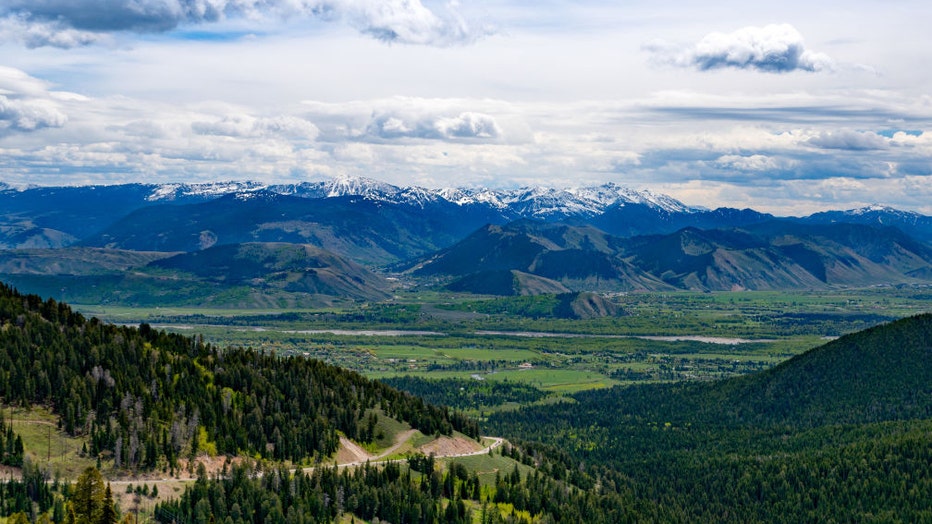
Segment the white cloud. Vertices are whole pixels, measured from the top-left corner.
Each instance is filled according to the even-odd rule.
[[[360,141],[389,141],[402,142],[416,140],[429,140],[443,143],[458,142],[477,144],[482,143],[524,143],[531,140],[527,123],[515,113],[519,110],[510,103],[496,100],[481,100],[450,98],[393,97],[373,100],[359,100],[340,103],[304,102],[307,112],[304,116],[319,126],[321,130],[320,140],[325,142]]]
[[[45,46],[67,49],[91,44],[106,40],[106,36],[97,33],[75,29],[65,25],[59,20],[52,20],[46,21],[40,20],[32,21],[24,14],[18,13],[8,15],[0,20],[0,42],[13,41],[21,42],[28,48],[47,47]]]
[[[355,28],[380,40],[399,43],[443,46],[457,44],[469,43],[492,32],[488,27],[473,27],[448,4],[445,16],[440,16],[427,8],[418,0],[324,0],[316,9],[344,18]]]
[[[315,19],[325,21],[341,21],[374,38],[391,43],[438,46],[468,44],[493,32],[488,26],[468,22],[455,8],[455,3],[447,4],[443,11],[429,9],[419,0],[12,0],[0,8],[0,41],[19,41],[30,47],[50,46],[68,48],[96,43],[111,32],[137,32],[146,33],[171,31],[181,26],[215,23],[230,19],[261,20],[275,18]]]
[[[254,117],[250,115],[240,114],[238,115],[225,115],[221,118],[208,121],[197,121],[190,124],[195,133],[202,135],[210,135],[232,137],[272,137],[277,136],[299,140],[314,140],[318,134],[317,126],[306,120],[291,116],[263,117]]]
[[[10,129],[20,131],[34,131],[38,129],[49,127],[62,127],[68,119],[50,100],[24,100],[12,99],[0,94],[0,129]]]
[[[703,71],[726,68],[744,69],[775,73],[783,73],[795,71],[803,71],[814,72],[834,69],[834,62],[829,56],[806,49],[802,35],[790,24],[772,24],[761,27],[746,27],[730,33],[713,32],[707,35],[694,45],[684,49],[661,43],[656,43],[646,46],[647,50],[654,52],[660,62],[685,67],[694,67]]]
[[[48,92],[46,84],[14,68],[0,67],[0,133],[7,133],[15,131],[25,132],[34,131],[44,128],[57,127],[63,126],[67,120],[66,114],[61,110],[52,93]]]
[[[397,113],[390,113],[374,115],[366,129],[367,135],[384,139],[411,138],[451,140],[452,139],[494,139],[502,136],[502,131],[492,116],[474,112],[463,112],[456,115],[447,116],[443,115],[401,115]]]
[[[37,78],[31,76],[21,70],[9,67],[0,66],[0,94],[7,95],[37,97],[48,97],[48,83]]]
[[[734,155],[723,155],[716,160],[715,164],[722,168],[744,171],[766,172],[781,169],[785,169],[795,162],[789,161],[765,155],[757,154],[748,156]]]
[[[808,145],[823,149],[830,149],[860,151],[888,149],[889,145],[888,139],[873,132],[861,132],[850,130],[828,130],[820,132],[804,142]]]

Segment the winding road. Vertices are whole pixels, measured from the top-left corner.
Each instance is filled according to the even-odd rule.
[[[371,465],[406,462],[407,459],[384,459],[384,457],[389,456],[402,445],[406,442],[407,438],[400,440],[390,448],[379,455],[363,461],[355,461],[335,464],[337,468],[354,467],[358,467],[367,464]],[[458,458],[483,455],[503,445],[505,439],[500,437],[480,436],[480,440],[492,440],[490,445],[476,451],[461,453],[439,454],[434,455],[435,458]],[[316,468],[314,467],[300,469],[304,472],[311,472]]]
[[[413,435],[414,430],[401,433],[398,440],[395,444],[378,455],[367,459],[340,463],[331,465],[302,468],[291,468],[291,474],[299,470],[309,474],[319,467],[329,467],[346,468],[363,466],[367,464],[372,465],[395,463],[403,463],[408,460],[404,458],[394,459],[384,459],[389,456],[399,448]],[[480,441],[492,441],[489,445],[475,451],[461,453],[435,454],[434,458],[459,458],[483,455],[502,446],[506,440],[502,437],[481,436]],[[176,483],[195,482],[198,477],[173,477],[171,478],[149,479],[124,479],[107,481],[114,486],[145,483],[151,485],[161,485],[166,486]]]

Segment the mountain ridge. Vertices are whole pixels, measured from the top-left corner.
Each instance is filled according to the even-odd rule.
[[[454,245],[396,268],[416,276],[452,276],[456,288],[464,288],[462,281],[477,282],[477,275],[514,271],[547,279],[573,290],[596,290],[621,291],[642,290],[665,291],[678,289],[700,291],[794,289],[817,289],[832,286],[864,286],[918,281],[932,269],[932,248],[892,227],[843,223],[833,224],[811,224],[777,221],[763,222],[743,228],[704,230],[689,226],[672,233],[638,236],[627,238],[615,237],[593,227],[524,220],[501,226],[488,225]],[[516,291],[506,279],[496,294],[509,295]],[[492,292],[491,279],[478,280],[484,293]]]
[[[642,204],[668,211],[684,212],[693,209],[671,197],[644,190],[640,191],[610,183],[594,186],[570,187],[561,189],[537,186],[512,189],[466,188],[447,188],[432,189],[416,186],[398,186],[365,177],[339,177],[326,181],[291,184],[264,184],[249,181],[196,184],[158,184],[147,198],[150,202],[171,201],[188,198],[208,198],[225,194],[266,190],[276,193],[314,199],[347,196],[359,196],[375,201],[422,206],[429,202],[442,200],[462,206],[484,204],[500,210],[510,210],[516,216],[534,216],[543,217],[556,214],[575,215],[597,214],[609,206],[620,202]]]
[[[521,219],[589,224],[615,236],[629,236],[670,233],[686,227],[709,229],[743,227],[780,218],[750,209],[719,208],[712,210],[687,205],[669,196],[608,183],[596,186],[581,186],[559,189],[544,187],[527,187],[515,189],[458,188],[429,189],[416,186],[402,187],[362,177],[343,177],[325,181],[288,184],[268,184],[251,181],[235,181],[188,184],[182,183],[60,187],[0,188],[0,248],[59,248],[77,244],[90,245],[87,240],[130,219],[140,210],[153,206],[196,206],[235,196],[242,202],[255,198],[267,198],[276,195],[309,201],[332,208],[340,202],[347,214],[369,207],[395,211],[413,221],[432,221],[449,231],[447,240],[433,239],[423,245],[401,250],[417,254],[448,245],[486,224],[500,225]],[[932,242],[932,218],[879,205],[859,210],[827,211],[804,217],[781,217],[787,221],[812,223],[854,222],[896,226],[923,242]],[[381,260],[394,262],[410,253],[382,253]],[[131,225],[127,228],[145,229],[147,224]],[[162,249],[154,244],[140,249]],[[261,239],[239,238],[240,242]]]

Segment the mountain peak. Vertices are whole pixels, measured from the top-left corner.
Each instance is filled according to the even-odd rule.
[[[901,215],[916,215],[916,213],[908,212],[899,210],[892,207],[880,204],[870,204],[870,205],[846,211],[845,213],[849,215],[862,215],[879,213]]]
[[[395,195],[403,191],[399,187],[380,181],[371,178],[351,176],[340,176],[322,184],[327,190],[327,197],[352,196],[373,196],[380,197],[388,195]]]
[[[932,242],[932,218],[915,212],[899,210],[885,205],[873,204],[865,207],[843,211],[826,211],[817,213],[801,219],[806,222],[823,224],[847,222],[862,224],[869,224],[896,227],[905,233],[925,242]]]

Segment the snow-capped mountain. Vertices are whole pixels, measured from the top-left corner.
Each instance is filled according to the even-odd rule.
[[[536,187],[528,187],[511,190],[492,192],[496,199],[506,208],[516,211],[519,215],[540,218],[546,218],[553,215],[578,216],[592,216],[603,213],[609,206],[625,204],[640,204],[656,209],[671,212],[690,212],[691,208],[669,196],[654,194],[648,191],[638,191],[611,183],[598,186],[560,189]],[[489,195],[483,194],[480,198],[489,199]]]
[[[803,221],[810,223],[828,224],[835,223],[852,223],[895,227],[923,241],[932,242],[932,217],[919,214],[914,212],[898,210],[892,207],[876,204],[844,211],[827,211],[814,214],[804,218]]]
[[[168,184],[156,186],[148,197],[149,201],[176,201],[183,198],[211,198],[231,193],[246,193],[265,190],[281,194],[313,199],[356,196],[372,201],[411,205],[422,208],[440,202],[446,202],[461,206],[479,206],[492,208],[511,218],[557,219],[576,216],[596,216],[612,205],[639,204],[668,212],[689,213],[691,208],[669,196],[636,190],[610,183],[599,186],[558,189],[546,187],[527,187],[506,190],[463,188],[430,189],[416,186],[402,187],[363,177],[342,177],[324,181],[293,184],[264,185],[256,182],[223,182],[199,184]]]
[[[568,220],[575,224],[588,224],[617,237],[671,233],[684,228],[713,229],[743,228],[778,218],[751,210],[724,209],[706,210],[690,207],[670,197],[611,184],[570,188],[527,187],[514,189],[401,187],[367,178],[341,178],[322,181],[272,185],[249,181],[233,181],[198,184],[130,184],[110,186],[50,187],[0,190],[0,207],[5,214],[0,221],[0,248],[55,247],[74,245],[182,250],[199,245],[201,232],[231,229],[220,242],[267,240],[320,244],[328,240],[357,238],[348,252],[357,251],[357,260],[382,263],[446,246],[487,224],[502,225],[523,218],[552,223]],[[849,211],[831,211],[800,218],[784,218],[786,222],[828,224],[843,222],[896,227],[922,242],[932,242],[932,218],[876,205]],[[168,215],[177,215],[177,223],[197,225],[186,238],[175,225],[166,229]],[[259,225],[244,223],[262,217]],[[371,236],[361,234],[369,228]]]
[[[915,221],[924,217],[916,212],[903,211],[887,206],[879,204],[873,204],[864,207],[838,212],[836,212],[847,218],[856,217],[868,217],[881,223],[886,219],[894,218],[899,220],[910,221]],[[825,214],[831,214],[832,212],[825,212]]]

